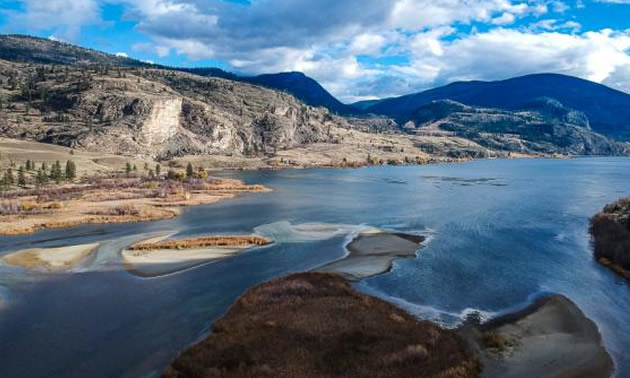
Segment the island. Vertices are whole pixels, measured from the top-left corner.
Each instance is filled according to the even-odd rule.
[[[590,222],[590,232],[592,236],[595,257],[600,264],[610,268],[618,274],[623,277],[630,280],[630,198],[625,198],[605,206],[603,210],[595,215]]]
[[[154,238],[133,245],[121,252],[124,267],[132,274],[142,277],[155,277],[173,273],[218,260],[233,256],[247,249],[272,244],[269,239],[255,235],[243,235],[237,236],[219,235],[217,236],[206,236],[189,239],[166,239],[162,237]]]
[[[339,275],[327,273],[302,273],[273,280],[250,290],[234,304],[225,316],[216,322],[212,334],[180,355],[166,370],[164,378],[189,377],[340,377],[476,377],[481,368],[480,361],[462,339],[453,331],[441,328],[430,322],[418,320],[404,311],[380,299],[358,293]]]
[[[346,247],[349,252],[349,254],[343,258],[325,265],[315,270],[322,272],[337,273],[349,281],[355,281],[376,275],[388,272],[392,267],[394,261],[398,259],[415,257],[417,251],[421,248],[422,244],[425,240],[424,236],[400,233],[386,232],[375,229],[362,232],[351,241]]]
[[[66,271],[75,267],[84,261],[98,249],[99,245],[97,242],[92,244],[87,244],[67,246],[51,248],[40,248],[26,249],[11,253],[0,258],[0,262],[6,265],[16,267],[32,270],[48,272],[59,272]]]

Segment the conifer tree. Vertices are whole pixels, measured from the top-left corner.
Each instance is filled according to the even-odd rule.
[[[27,186],[26,185],[26,183],[25,170],[23,166],[20,166],[18,172],[18,186],[23,187]]]
[[[76,166],[74,162],[72,160],[68,160],[66,164],[65,171],[65,176],[67,180],[72,180],[76,178]]]

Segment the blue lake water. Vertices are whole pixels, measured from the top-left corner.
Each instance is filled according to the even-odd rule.
[[[0,266],[0,377],[140,377],[157,375],[179,351],[205,335],[233,301],[249,287],[275,276],[307,270],[343,256],[349,236],[341,234],[326,238],[299,239],[287,231],[289,224],[319,223],[370,226],[429,235],[429,241],[415,259],[397,261],[392,272],[359,282],[358,289],[384,297],[418,316],[453,326],[469,311],[476,310],[489,317],[525,305],[540,293],[561,293],[572,299],[599,327],[621,377],[630,375],[630,288],[625,282],[592,261],[587,220],[607,203],[630,194],[630,159],[612,158],[564,160],[489,160],[458,164],[403,167],[378,167],[354,170],[303,170],[221,173],[273,188],[273,193],[249,195],[216,204],[186,209],[179,218],[160,222],[120,225],[90,225],[68,230],[50,230],[27,236],[0,237],[0,255],[34,246],[55,246],[100,241],[98,255],[71,274],[39,274]],[[175,230],[181,235],[250,233],[256,230],[274,231],[279,243],[211,264],[159,278],[143,279],[128,274],[120,265],[119,251],[148,233]]]

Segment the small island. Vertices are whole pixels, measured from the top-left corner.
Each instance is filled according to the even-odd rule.
[[[205,236],[192,239],[183,239],[163,240],[167,237],[156,238],[135,244],[122,251],[122,260],[125,267],[130,273],[142,277],[155,277],[177,272],[210,262],[233,256],[245,250],[270,244],[270,240],[261,236],[253,235],[235,236],[219,235],[217,236]]]
[[[408,258],[412,258],[416,256],[416,252],[422,247],[425,237],[417,235],[398,233],[384,232],[376,229],[361,233],[350,242],[346,247],[349,252],[347,256],[341,259],[325,265],[315,270],[322,272],[336,273],[350,281],[357,281],[369,277],[388,272],[392,267],[394,261],[398,259]]]
[[[75,267],[92,255],[99,247],[98,243],[88,244],[68,246],[52,248],[38,248],[21,250],[2,257],[0,260],[5,265],[32,270],[48,272],[61,272],[66,271]]]
[[[603,265],[610,268],[618,274],[623,277],[630,280],[630,198],[625,198],[605,206],[603,210],[595,215],[591,220],[590,225],[590,232],[592,236],[594,249],[594,255],[598,262]]]

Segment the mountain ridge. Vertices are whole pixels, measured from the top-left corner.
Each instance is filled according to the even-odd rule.
[[[406,123],[417,108],[432,101],[448,99],[468,105],[510,110],[518,110],[534,99],[544,97],[554,98],[565,105],[583,112],[589,117],[594,130],[608,136],[630,141],[630,95],[612,88],[586,80],[561,74],[544,73],[528,75],[497,81],[476,81],[458,82],[416,93],[384,100],[367,108],[366,112],[392,117],[402,124]]]

